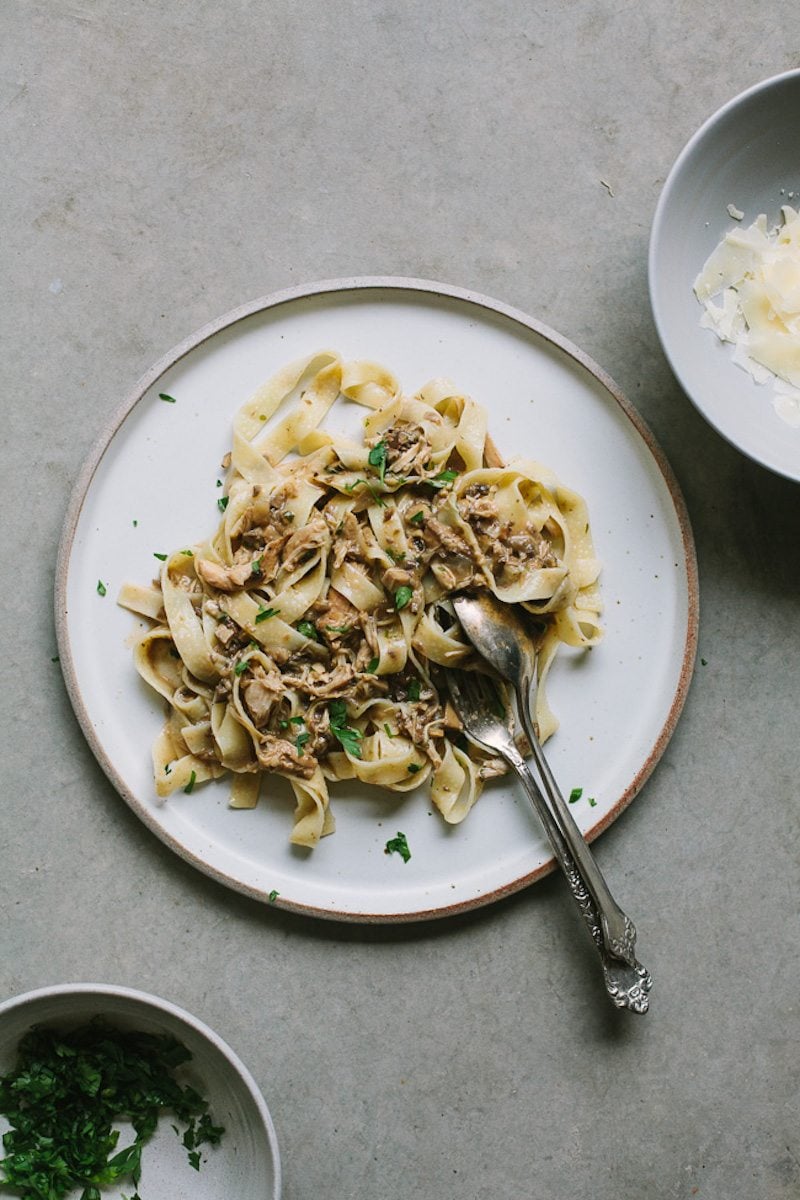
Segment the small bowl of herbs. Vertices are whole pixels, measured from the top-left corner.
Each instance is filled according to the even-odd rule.
[[[280,1200],[280,1162],[274,1126],[265,1103],[251,1075],[230,1048],[209,1027],[168,1001],[131,989],[108,985],[72,984],[39,989],[0,1003],[0,1129],[4,1149],[0,1161],[0,1194],[31,1200],[235,1200]]]

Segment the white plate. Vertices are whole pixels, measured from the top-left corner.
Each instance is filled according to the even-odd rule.
[[[181,1068],[181,1084],[194,1086],[208,1102],[211,1118],[226,1129],[218,1147],[203,1147],[199,1173],[187,1162],[186,1151],[172,1130],[169,1115],[160,1120],[155,1133],[143,1148],[141,1194],[148,1200],[217,1200],[221,1197],[234,1197],[238,1200],[279,1200],[281,1192],[281,1169],[275,1130],[267,1106],[249,1071],[224,1041],[203,1022],[170,1002],[137,990],[112,985],[76,983],[43,988],[11,998],[0,1005],[0,1075],[14,1069],[19,1041],[34,1025],[71,1030],[99,1016],[118,1028],[177,1038],[192,1054],[191,1062]],[[120,1123],[120,1149],[133,1141],[133,1131],[128,1123]],[[123,1184],[121,1189],[103,1190],[105,1200],[115,1200],[133,1189]],[[0,1118],[0,1127],[4,1132],[9,1126],[6,1118]]]
[[[730,229],[749,226],[762,211],[771,227],[779,223],[781,205],[800,206],[800,160],[797,153],[797,132],[800,121],[800,69],[764,81],[728,102],[695,133],[677,159],[662,190],[653,223],[649,255],[649,285],[654,318],[668,360],[684,390],[707,421],[732,444],[759,463],[789,478],[800,480],[800,427],[791,427],[773,410],[771,382],[760,385],[733,361],[733,347],[722,343],[712,331],[699,325],[703,309],[693,293],[693,284],[713,249]],[[731,203],[745,214],[740,222],[733,220],[726,209]]]
[[[369,357],[393,369],[408,392],[435,376],[448,376],[489,410],[490,432],[506,458],[519,452],[547,463],[588,501],[603,577],[607,632],[604,644],[587,654],[563,653],[551,674],[550,695],[562,726],[547,748],[562,789],[585,788],[574,815],[590,838],[602,831],[635,795],[664,749],[683,705],[694,660],[697,622],[696,568],[690,528],[677,486],[652,437],[607,376],[564,339],[514,309],[465,291],[416,280],[357,279],[327,282],[278,294],[235,311],[188,339],[149,372],[115,415],[77,482],[65,525],[57,574],[56,610],[61,661],[73,705],[93,751],[116,788],[141,819],[179,854],[216,879],[254,897],[311,914],[360,921],[392,921],[444,915],[486,903],[538,879],[552,867],[550,850],[518,787],[506,778],[492,783],[463,825],[449,827],[433,812],[424,788],[404,796],[340,783],[331,797],[338,830],[311,852],[289,845],[292,809],[282,780],[270,781],[271,796],[252,811],[229,811],[225,779],[157,803],[151,778],[151,744],[162,723],[161,703],[137,677],[131,659],[132,617],[114,603],[121,583],[151,579],[159,565],[152,555],[195,541],[217,527],[216,485],[236,409],[278,367],[317,348],[334,347],[346,358]],[[399,830],[406,834],[412,855],[408,864],[383,848]],[[176,398],[175,405],[157,399],[162,391]],[[98,579],[108,587],[105,598],[96,593]]]

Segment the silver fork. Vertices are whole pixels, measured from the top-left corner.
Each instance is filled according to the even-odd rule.
[[[631,961],[618,958],[609,951],[596,902],[567,846],[559,825],[515,743],[511,729],[504,719],[494,714],[498,701],[493,682],[482,674],[447,670],[446,675],[450,696],[467,735],[483,749],[499,754],[518,775],[533,806],[543,824],[558,863],[566,878],[572,895],[588,927],[601,961],[607,993],[615,1006],[644,1014],[649,1006],[649,992],[652,985],[650,974],[635,958]]]

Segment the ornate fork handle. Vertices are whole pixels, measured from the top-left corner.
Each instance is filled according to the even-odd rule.
[[[501,752],[517,773],[532,803],[544,826],[557,860],[568,883],[572,895],[588,927],[602,964],[606,990],[613,1004],[619,1008],[625,1008],[637,1013],[645,1013],[649,1006],[649,992],[652,986],[651,974],[632,955],[632,941],[628,949],[632,959],[623,959],[609,952],[600,914],[594,897],[567,846],[561,829],[523,758],[510,742]]]

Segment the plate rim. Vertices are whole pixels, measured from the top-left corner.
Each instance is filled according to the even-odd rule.
[[[677,179],[715,125],[740,105],[777,86],[791,82],[800,83],[800,67],[772,75],[755,83],[727,100],[708,116],[686,141],[673,162],[662,187],[655,209],[651,225],[648,250],[648,290],[651,310],[662,350],[672,372],[680,387],[696,410],[713,430],[731,446],[747,458],[780,476],[796,482],[800,481],[800,468],[793,469],[775,462],[769,453],[748,447],[710,411],[706,403],[696,397],[686,373],[677,359],[665,332],[666,326],[658,278],[660,274],[658,263],[661,256],[657,248],[661,240],[668,205],[674,193]]]
[[[73,662],[68,629],[67,579],[72,549],[86,495],[103,458],[125,419],[156,381],[184,357],[218,333],[257,314],[292,302],[337,293],[391,290],[456,300],[500,315],[534,333],[569,356],[604,387],[643,440],[667,488],[678,523],[687,582],[687,619],[680,673],[667,716],[643,764],[613,807],[584,834],[590,843],[610,826],[631,803],[655,768],[673,734],[686,701],[696,658],[699,623],[699,582],[695,544],[686,504],[676,476],[647,423],[613,380],[588,354],[555,330],[516,307],[473,290],[426,279],[401,276],[352,276],[305,283],[276,291],[236,307],[204,325],[166,352],[143,374],[101,428],[81,466],[70,495],[61,532],[55,570],[54,603],[56,634],[61,669],[71,706],[96,761],[120,797],[151,832],[180,857],[217,882],[259,902],[302,915],[352,924],[399,924],[450,917],[492,904],[542,879],[557,867],[552,857],[531,872],[490,891],[446,906],[401,913],[361,913],[328,909],[279,897],[273,902],[257,888],[234,878],[191,852],[157,822],[148,808],[127,787],[96,735],[83,700]]]

